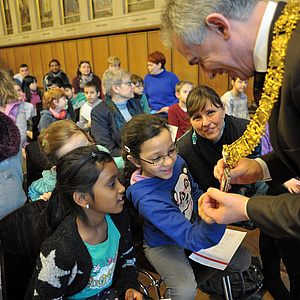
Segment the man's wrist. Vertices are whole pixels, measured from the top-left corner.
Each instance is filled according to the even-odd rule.
[[[262,181],[271,181],[272,179],[270,173],[268,169],[268,167],[265,161],[260,158],[255,158],[255,161],[259,163],[262,169],[263,174],[261,179],[258,180]]]

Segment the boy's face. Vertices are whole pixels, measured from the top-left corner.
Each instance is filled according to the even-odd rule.
[[[57,100],[54,100],[53,102],[56,107],[55,111],[56,110],[58,112],[63,111],[61,110],[66,110],[68,101],[66,98],[67,97],[62,97]]]
[[[73,98],[74,88],[70,89],[72,88],[65,88],[65,90],[66,98],[70,100],[71,99]]]
[[[142,82],[136,82],[134,90],[134,93],[138,95],[142,95],[144,89],[143,84]]]
[[[23,78],[28,75],[29,75],[29,71],[28,67],[21,67],[19,70],[20,74],[22,77]]]
[[[84,90],[85,96],[88,102],[92,104],[93,103],[97,100],[100,94],[100,92],[97,92],[95,88],[93,87],[85,87]]]
[[[233,86],[234,89],[240,93],[245,91],[246,87],[247,89],[248,80],[242,81],[242,80],[238,78],[234,81],[232,80],[231,82]]]
[[[120,65],[118,65],[110,64],[109,67],[110,71],[112,69],[119,69],[120,67]]]
[[[183,85],[180,91],[181,92],[176,92],[176,96],[180,102],[184,103],[185,104],[186,104],[186,100],[189,93],[193,88],[193,86],[189,84],[184,84],[186,85]]]

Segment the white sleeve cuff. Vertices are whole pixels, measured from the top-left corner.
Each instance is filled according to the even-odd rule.
[[[244,211],[246,216],[249,221],[249,217],[247,211],[247,206],[249,199],[245,202]]]
[[[255,159],[261,166],[263,170],[263,178],[259,181],[271,181],[272,179],[270,173],[268,169],[268,167],[265,161],[260,158],[255,158]]]

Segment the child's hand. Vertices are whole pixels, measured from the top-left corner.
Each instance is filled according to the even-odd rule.
[[[288,190],[291,193],[300,193],[300,181],[294,178],[293,178],[288,181],[284,183],[284,185]]]
[[[126,289],[125,298],[127,300],[142,300],[144,299],[142,294],[134,289],[128,289],[127,291]]]
[[[156,112],[156,114],[160,113],[164,113],[168,114],[169,107],[167,106],[160,109],[160,110]]]
[[[50,198],[52,194],[52,192],[48,192],[46,193],[45,193],[38,198],[45,201],[48,201]]]
[[[206,215],[204,212],[203,207],[203,200],[204,194],[202,194],[202,195],[198,200],[198,214],[201,218],[204,221],[209,224],[215,223],[214,222],[214,220]]]
[[[87,126],[89,129],[91,126],[91,121],[88,121]]]

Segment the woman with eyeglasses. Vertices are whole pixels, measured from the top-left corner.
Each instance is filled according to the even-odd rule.
[[[166,120],[155,115],[146,114],[133,117],[125,126],[122,135],[122,156],[125,162],[124,177],[125,188],[129,185],[126,194],[128,200],[132,202],[135,208],[144,219],[143,233],[144,239],[144,252],[147,259],[159,274],[166,284],[166,292],[165,297],[174,300],[193,300],[197,294],[195,275],[198,269],[192,270],[186,251],[196,251],[216,245],[223,235],[225,227],[204,218],[202,222],[197,213],[197,202],[202,193],[194,182],[183,159],[177,156],[177,150],[172,139]]]
[[[91,133],[96,143],[105,147],[109,150],[112,156],[120,156],[121,150],[121,133],[125,124],[135,115],[144,113],[141,106],[133,100],[134,95],[133,90],[135,87],[131,80],[131,74],[125,70],[119,69],[114,69],[110,70],[106,70],[103,75],[102,79],[103,91],[105,95],[105,100],[91,110]]]

